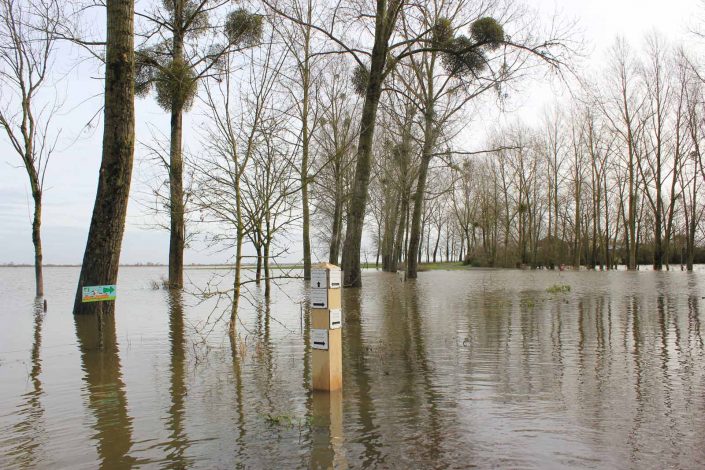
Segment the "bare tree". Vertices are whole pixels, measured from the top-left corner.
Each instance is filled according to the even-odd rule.
[[[630,48],[623,39],[618,39],[611,51],[610,66],[608,70],[609,78],[608,96],[603,100],[599,100],[602,107],[603,114],[609,121],[613,130],[620,138],[626,171],[627,208],[624,219],[625,227],[625,238],[628,255],[628,267],[631,271],[637,268],[637,192],[639,183],[638,178],[637,161],[640,157],[638,145],[639,136],[642,131],[642,122],[639,117],[643,107],[643,99],[638,92],[638,77],[636,73],[636,63]]]
[[[201,214],[201,220],[214,226],[209,242],[214,246],[223,246],[227,249],[235,248],[233,289],[230,313],[230,332],[235,333],[243,279],[242,273],[243,249],[246,237],[255,230],[254,221],[247,217],[247,202],[246,173],[257,156],[257,148],[262,144],[264,129],[271,118],[275,88],[285,55],[276,58],[271,39],[265,46],[252,52],[248,58],[247,76],[238,84],[234,73],[236,66],[234,54],[227,54],[224,58],[220,78],[205,81],[205,102],[210,123],[203,137],[206,153],[194,165],[197,169],[196,205]]]
[[[34,207],[32,222],[32,240],[34,247],[35,291],[37,296],[44,296],[43,271],[43,256],[41,236],[42,204],[45,177],[48,163],[55,148],[58,134],[53,135],[52,119],[61,104],[57,101],[45,100],[41,95],[42,90],[51,85],[51,70],[55,49],[55,35],[62,13],[60,5],[56,0],[0,0],[0,125],[14,150],[20,158],[29,180]]]
[[[250,47],[258,41],[262,30],[263,18],[239,8],[228,13],[222,24],[213,25],[209,23],[217,10],[228,4],[228,0],[162,0],[161,8],[155,7],[154,11],[139,13],[139,17],[147,21],[147,29],[142,35],[146,40],[137,52],[137,95],[146,95],[154,86],[158,104],[171,113],[169,161],[167,167],[169,179],[170,197],[169,201],[170,215],[169,285],[173,288],[183,288],[183,255],[185,240],[182,139],[183,129],[183,113],[191,107],[197,91],[198,81],[212,73],[216,65],[225,55],[241,48]],[[206,45],[199,43],[198,38],[205,36],[211,39]]]

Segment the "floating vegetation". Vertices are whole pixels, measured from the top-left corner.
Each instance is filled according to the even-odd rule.
[[[264,420],[269,426],[292,429],[293,428],[298,428],[300,432],[304,428],[311,428],[314,424],[314,419],[312,416],[298,417],[290,413],[283,413],[279,414],[271,413],[265,413],[263,416]]]
[[[565,294],[571,291],[571,287],[570,285],[562,284],[554,284],[554,285],[547,288],[546,291],[547,292],[551,294]]]

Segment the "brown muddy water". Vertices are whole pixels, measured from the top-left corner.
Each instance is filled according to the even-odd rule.
[[[0,468],[629,468],[705,468],[705,298],[705,273],[554,272],[501,270],[439,271],[421,273],[418,281],[402,283],[397,276],[370,271],[364,274],[364,288],[344,290],[343,394],[311,393],[307,327],[298,307],[306,292],[304,281],[290,280],[274,293],[270,303],[244,303],[239,343],[232,345],[221,323],[210,331],[204,321],[214,309],[214,300],[201,304],[189,293],[179,297],[149,286],[166,274],[165,268],[121,268],[115,320],[105,322],[100,338],[91,319],[75,320],[70,311],[78,268],[47,268],[46,273],[48,313],[33,310],[32,269],[0,267]],[[213,274],[205,270],[187,270],[192,286],[204,286]],[[569,293],[546,291],[555,284],[571,286]],[[103,350],[92,348],[101,337]],[[262,294],[252,287],[250,297]]]

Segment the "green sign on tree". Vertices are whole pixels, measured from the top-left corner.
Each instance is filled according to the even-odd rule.
[[[107,301],[111,301],[116,299],[116,285],[105,285],[103,286],[87,286],[83,287],[82,294],[82,303],[90,302]]]

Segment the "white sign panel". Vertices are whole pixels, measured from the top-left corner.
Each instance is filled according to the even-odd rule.
[[[328,341],[328,329],[312,329],[311,333],[312,349],[329,350]]]
[[[342,325],[342,313],[341,309],[331,309],[329,315],[329,329],[340,329]]]
[[[312,270],[311,275],[311,288],[316,289],[327,289],[327,270],[316,269],[318,270]]]
[[[329,276],[329,287],[332,288],[340,288],[341,286],[341,275],[342,271],[340,270],[331,270]]]
[[[326,288],[321,289],[313,288],[310,293],[311,308],[324,309],[328,307],[327,290]]]

